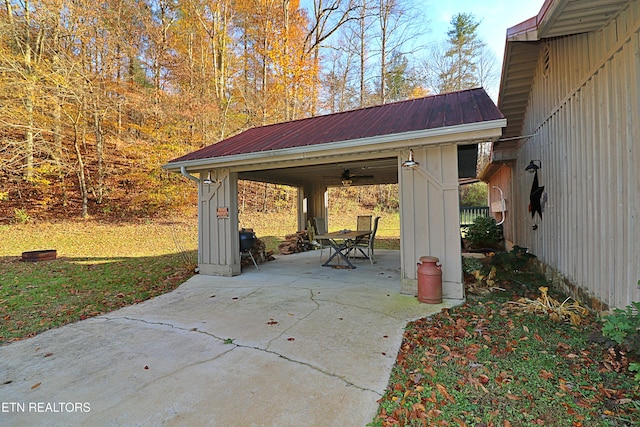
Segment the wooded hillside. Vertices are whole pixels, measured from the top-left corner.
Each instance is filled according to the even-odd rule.
[[[6,0],[0,12],[0,221],[7,221],[24,214],[38,217],[101,216],[123,218],[149,215],[195,205],[195,188],[182,177],[162,171],[161,165],[182,154],[216,142],[250,127],[425,95],[429,90],[410,60],[417,47],[410,42],[421,30],[419,13],[408,1],[384,0],[315,1],[304,10],[296,0],[106,0],[95,3],[72,0]]]

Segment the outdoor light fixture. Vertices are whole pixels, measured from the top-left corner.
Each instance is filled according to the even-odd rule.
[[[343,186],[346,187],[350,186],[353,182],[351,179],[342,179],[342,181],[341,181]]]
[[[216,184],[222,183],[222,180],[218,178],[212,179],[211,176],[211,171],[208,171],[207,178],[205,178],[202,182],[207,185]]]
[[[408,160],[407,160],[402,163],[402,168],[409,169],[415,169],[419,167],[419,163],[414,160],[414,154],[412,149],[410,149],[409,156]]]
[[[529,164],[526,166],[525,171],[529,172],[530,173],[534,173],[539,169],[541,168],[541,161],[539,160],[531,160]]]

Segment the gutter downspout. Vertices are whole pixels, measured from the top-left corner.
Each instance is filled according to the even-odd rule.
[[[180,171],[183,176],[195,182],[199,188],[200,179],[188,173],[185,166],[181,166]],[[201,238],[200,235],[200,231],[198,231],[198,260],[201,260],[200,243]],[[198,203],[198,228],[200,228],[200,206]],[[195,269],[195,273],[199,273],[199,261]],[[201,191],[198,187],[198,193]]]
[[[198,184],[200,183],[200,179],[190,174],[186,171],[186,166],[181,166],[181,168],[180,170],[182,175]]]

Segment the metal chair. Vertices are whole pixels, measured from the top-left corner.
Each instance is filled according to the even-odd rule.
[[[372,216],[370,215],[359,215],[357,218],[357,230],[360,231],[368,231],[372,230],[371,225],[372,227]]]
[[[315,233],[317,235],[327,234],[327,227],[324,218],[320,217],[314,217]],[[320,248],[320,256],[322,260],[323,251],[325,247],[329,248],[329,255],[331,255],[331,247],[327,239],[316,239],[311,243],[315,246]]]
[[[369,259],[372,266],[375,262],[374,255],[374,250],[375,238],[380,218],[378,215],[373,221],[373,226],[371,234],[368,236],[355,242],[349,251],[354,253],[353,258],[358,250]]]

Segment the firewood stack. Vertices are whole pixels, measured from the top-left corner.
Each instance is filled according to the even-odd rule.
[[[311,247],[309,240],[308,234],[306,230],[301,230],[294,234],[290,234],[285,236],[285,241],[278,245],[278,248],[281,254],[291,254],[306,251],[310,249]]]
[[[266,251],[266,245],[261,239],[255,238],[253,246],[250,251],[255,259],[256,263],[260,264],[268,261],[272,261],[276,258],[273,257],[274,251]],[[242,267],[253,264],[251,259],[248,257],[243,257],[241,260],[241,265]]]

